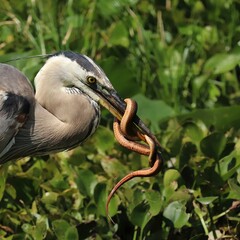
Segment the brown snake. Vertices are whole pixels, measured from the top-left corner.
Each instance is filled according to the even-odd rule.
[[[123,146],[131,150],[141,154],[149,156],[149,160],[150,168],[136,171],[130,173],[121,179],[113,188],[108,196],[106,206],[106,212],[108,217],[108,207],[111,199],[114,194],[123,184],[132,179],[136,177],[147,177],[155,175],[160,172],[161,164],[160,154],[156,150],[155,142],[148,136],[136,130],[134,132],[131,120],[135,115],[137,110],[137,106],[136,102],[131,99],[125,99],[127,106],[124,114],[120,123],[116,118],[113,125],[114,134],[118,142]],[[136,140],[142,140],[146,142],[149,146],[136,142]]]

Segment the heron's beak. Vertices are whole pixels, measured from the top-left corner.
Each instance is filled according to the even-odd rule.
[[[126,104],[122,98],[117,94],[117,92],[112,90],[111,92],[103,91],[98,95],[102,95],[100,97],[100,104],[110,111],[117,119],[121,121],[121,120],[126,108]],[[150,137],[154,140],[156,144],[160,146],[159,142],[158,141],[154,135],[153,135],[149,129],[137,115],[133,118],[133,122],[135,126],[136,127],[144,134],[148,135]]]
[[[126,108],[126,104],[123,99],[119,97],[119,95],[114,91],[109,92],[111,93],[106,92],[102,93],[101,96],[100,100],[100,104],[108,110],[119,120],[121,120]]]

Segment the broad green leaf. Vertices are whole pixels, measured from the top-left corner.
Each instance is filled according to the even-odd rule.
[[[82,193],[85,195],[92,197],[93,195],[94,189],[97,183],[97,179],[94,173],[91,171],[87,169],[80,169],[78,172],[76,179],[77,184],[80,191]]]
[[[190,214],[186,213],[186,208],[184,204],[179,201],[176,201],[171,203],[164,209],[163,216],[170,220],[174,225],[175,228],[181,228],[186,225],[187,225]]]
[[[67,240],[77,240],[79,239],[78,232],[76,228],[77,227],[72,226],[70,227],[66,230],[65,237],[64,239]]]
[[[170,169],[166,171],[164,175],[164,179],[163,182],[165,187],[169,187],[172,183],[172,182],[176,181],[180,178],[180,174],[177,170],[173,169]]]
[[[78,240],[78,236],[77,229],[73,226],[72,226],[66,221],[62,219],[60,219],[52,222],[54,233],[55,233],[58,240],[76,240],[74,239]]]
[[[204,71],[207,72],[211,72],[215,74],[221,74],[229,71],[235,68],[238,63],[239,65],[240,59],[240,53],[236,52],[237,53],[220,53],[215,55],[207,61],[204,67]]]
[[[215,201],[215,200],[219,198],[217,197],[203,197],[195,199],[202,204],[204,205],[208,205]]]
[[[169,198],[165,200],[168,200],[169,202],[176,201],[181,201],[179,200],[185,201],[189,201],[187,200],[191,199],[191,195],[188,190],[185,186],[182,186],[182,187],[173,192],[171,196],[167,197]]]
[[[8,184],[6,190],[5,188],[6,193],[10,195],[12,199],[16,199],[17,195],[16,189],[11,185]]]
[[[108,176],[112,178],[113,177],[119,176],[120,174],[122,175],[127,174],[127,170],[126,166],[122,164],[119,160],[112,158],[111,159],[107,158],[103,158],[100,163],[105,172],[109,175]]]
[[[59,194],[54,192],[45,192],[42,197],[41,200],[43,203],[48,204],[52,204],[56,202],[58,198]]]
[[[106,209],[107,191],[106,184],[102,183],[98,183],[100,184],[97,184],[94,190],[94,199],[97,207],[97,211],[99,215],[106,216]],[[117,195],[115,194],[112,198],[109,205],[109,214],[110,216],[114,216],[117,213],[119,201]]]
[[[35,234],[35,236],[33,235],[34,237],[38,236],[39,236],[38,239],[40,240],[45,238],[47,234],[48,226],[49,228],[48,218],[44,216],[40,216],[37,220]]]
[[[97,7],[99,12],[101,13],[102,17],[109,17],[113,15],[117,14],[121,11],[122,7],[121,1],[117,1],[115,0],[111,3],[113,4],[108,4],[110,3],[103,0],[99,0],[98,2],[97,0]]]
[[[47,230],[48,224],[47,219],[44,217],[40,217],[42,218],[38,219],[36,226],[31,225],[26,223],[22,225],[22,227],[23,231],[27,233],[29,235],[35,240],[41,240],[45,238],[47,234]]]
[[[235,180],[236,179],[229,179],[228,182],[228,184],[230,188],[230,190],[228,198],[233,199],[235,199],[240,200],[240,185],[237,184]]]
[[[132,96],[140,92],[140,86],[136,82],[135,76],[135,72],[130,68],[127,59],[118,59],[112,56],[105,59],[101,62],[101,65],[104,70],[111,81],[111,82],[119,94],[121,96],[124,98]]]
[[[218,169],[219,167],[222,179],[225,181],[227,180],[235,174],[240,167],[240,155],[238,149],[239,141],[238,141],[235,147],[235,150],[228,155],[223,158],[219,161],[219,166],[216,165],[215,170],[217,173]]]
[[[191,83],[192,83],[192,95],[193,101],[195,104],[198,98],[200,93],[201,93],[201,89],[209,78],[209,75],[207,74],[203,75],[201,75],[193,79]]]
[[[149,213],[149,206],[146,204],[142,203],[138,205],[133,209],[133,210],[130,215],[130,219],[133,224],[138,226],[142,228],[140,229],[143,229],[151,217]]]
[[[214,126],[214,128],[218,131],[223,131],[223,132],[228,130],[231,128],[236,128],[236,129],[240,128],[240,123],[239,119],[240,113],[240,106],[230,106],[228,107],[221,107],[210,109],[201,109],[195,110],[190,113],[184,114],[177,117],[178,118],[180,122],[184,122],[188,119],[190,119],[193,121],[200,120],[205,123],[207,127]]]
[[[202,139],[201,144],[200,144],[202,152],[207,156],[216,160],[218,160],[226,145],[227,141],[226,137],[222,133],[218,132],[214,133]]]
[[[163,101],[159,100],[153,100],[149,99],[143,95],[141,94],[137,94],[139,95],[134,96],[134,100],[136,100],[138,104],[139,105],[137,114],[145,121],[150,123],[150,128],[151,126],[152,131],[156,132],[159,131],[159,123],[167,118],[174,116],[174,110]]]
[[[163,194],[164,198],[165,196],[166,202],[169,202],[171,198],[177,189],[178,187],[178,179],[180,178],[180,174],[177,170],[173,169],[170,169],[166,171],[164,175],[163,183],[164,185]]]
[[[198,123],[190,122],[186,122],[188,123],[185,123],[183,127],[184,127],[185,135],[186,135],[195,143],[199,143],[204,136],[204,134],[203,129],[199,127],[200,123],[199,122],[199,126]]]
[[[122,23],[124,22],[119,21],[118,23],[112,25],[111,27],[112,29],[110,34],[110,38],[108,42],[109,44],[114,46],[115,45],[119,45],[127,48],[129,46],[129,42],[128,33],[126,26]]]
[[[160,211],[162,207],[162,200],[160,192],[156,191],[150,190],[148,191],[147,191],[145,195],[146,197],[146,199],[150,207],[149,211],[153,217],[154,216],[157,215]]]
[[[91,142],[94,142],[95,146],[99,152],[99,153],[104,154],[109,150],[111,150],[114,146],[115,141],[114,140],[114,136],[112,131],[108,128],[101,126],[99,126],[96,132],[91,140]]]

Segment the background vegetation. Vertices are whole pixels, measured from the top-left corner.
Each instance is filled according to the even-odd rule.
[[[149,125],[152,131],[156,134],[165,150],[165,160],[163,172],[156,177],[145,179],[135,179],[122,187],[112,201],[110,211],[115,224],[110,224],[105,214],[105,204],[107,195],[115,183],[128,172],[147,167],[147,159],[124,149],[115,142],[112,131],[112,117],[107,111],[103,110],[101,125],[96,133],[86,144],[72,151],[39,158],[28,158],[0,167],[0,239],[10,240],[14,239],[149,239],[199,240],[212,239],[240,239],[240,145],[239,124],[240,109],[238,105],[240,98],[240,43],[239,0],[163,0],[159,1],[135,0],[95,0],[67,1],[55,0],[51,1],[37,0],[28,1],[0,0],[0,62],[19,57],[21,59],[9,62],[22,71],[32,80],[44,62],[42,58],[23,59],[23,57],[54,52],[61,50],[70,50],[86,54],[95,59],[104,70],[121,96],[135,98],[139,105],[139,114]]]

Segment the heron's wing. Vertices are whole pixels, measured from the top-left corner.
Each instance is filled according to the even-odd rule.
[[[0,159],[11,148],[14,143],[14,138],[18,131],[26,121],[30,110],[31,104],[34,100],[34,93],[31,85],[26,77],[14,67],[4,64],[0,64]]]
[[[14,143],[14,137],[17,133],[19,129],[25,122],[29,113],[30,107],[30,105],[27,99],[21,96],[19,96],[10,92],[0,91],[0,158],[9,150]]]

